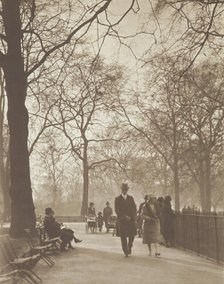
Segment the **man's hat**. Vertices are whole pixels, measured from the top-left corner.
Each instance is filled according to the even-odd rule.
[[[170,195],[167,195],[165,198],[165,200],[170,202],[172,199]]]
[[[128,190],[129,188],[129,187],[127,183],[122,183],[121,189],[125,189]]]
[[[148,197],[148,201],[149,201],[156,198],[153,194],[149,194]]]
[[[48,207],[50,208],[46,208],[45,211],[46,216],[47,215],[49,215],[53,212],[52,208]]]

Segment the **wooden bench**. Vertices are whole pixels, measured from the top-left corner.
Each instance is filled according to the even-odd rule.
[[[24,280],[29,283],[33,283],[32,278],[29,272],[30,271],[24,270],[14,270],[8,273],[0,274],[0,283],[18,283],[19,280]]]
[[[25,229],[25,233],[27,241],[29,245],[31,251],[31,255],[39,253],[40,254],[40,258],[50,267],[52,267],[55,263],[49,256],[47,253],[52,247],[52,245],[51,243],[47,244],[43,244],[39,243],[39,241],[35,238],[34,238],[30,229]]]
[[[37,230],[39,237],[40,245],[51,245],[51,249],[58,252],[60,251],[61,240],[60,237],[50,238],[49,237],[46,230],[45,230],[44,226],[39,226],[37,229]]]
[[[9,235],[4,235],[0,236],[0,246],[1,267],[2,281],[8,281],[7,279],[18,276],[23,278],[27,280],[27,282],[36,284],[42,282],[42,280],[32,269],[33,266],[37,263],[40,258],[40,254],[39,253],[31,256],[17,256],[16,252],[10,240],[10,239]],[[7,274],[3,274],[5,270],[6,272],[7,270]],[[13,274],[8,274],[10,272]],[[14,270],[14,275],[13,273]]]

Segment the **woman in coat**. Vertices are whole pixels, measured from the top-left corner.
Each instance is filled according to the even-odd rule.
[[[44,226],[49,238],[60,237],[61,241],[62,241],[61,246],[61,251],[64,251],[67,246],[69,247],[67,248],[73,248],[71,244],[72,239],[73,240],[77,243],[81,242],[82,240],[77,239],[74,235],[74,233],[71,229],[63,228],[62,229],[61,224],[56,221],[54,217],[54,210],[53,212],[52,208],[46,208],[45,211]]]
[[[87,212],[87,216],[88,220],[87,219],[88,224],[88,228],[90,228],[92,232],[94,232],[97,226],[96,220],[97,218],[95,209],[94,204],[93,202],[90,202],[89,205]]]
[[[150,257],[152,253],[152,246],[150,245],[154,244],[155,252],[155,256],[159,256],[160,254],[158,250],[158,244],[162,242],[163,240],[162,236],[160,232],[160,228],[159,213],[158,206],[156,206],[156,198],[151,195],[150,194],[147,202],[144,206],[142,210],[143,226],[143,244],[147,244],[148,245],[149,253]]]
[[[171,206],[171,198],[170,196],[166,196],[162,210],[162,217],[163,229],[162,233],[165,240],[166,247],[171,247],[174,245],[174,241],[175,235],[174,228],[175,214]]]

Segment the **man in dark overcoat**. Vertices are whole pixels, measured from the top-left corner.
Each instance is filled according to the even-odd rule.
[[[124,183],[123,183],[121,188],[122,194],[115,198],[115,211],[117,215],[117,234],[121,239],[122,248],[124,253],[126,257],[131,254],[131,251],[134,240],[135,235],[137,234],[136,225],[136,219],[137,211],[135,202],[133,197],[127,194],[129,189],[128,184]]]
[[[109,220],[112,215],[113,215],[113,211],[111,207],[110,208],[110,204],[107,200],[106,205],[106,206],[103,211],[103,217],[105,222],[105,226],[107,230],[108,233],[109,231]]]

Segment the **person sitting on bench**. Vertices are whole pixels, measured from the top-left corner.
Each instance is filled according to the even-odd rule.
[[[69,247],[67,248],[73,248],[71,244],[71,242],[74,238],[75,243],[79,243],[83,241],[78,239],[74,236],[74,232],[70,229],[64,228],[62,228],[62,225],[55,220],[54,216],[54,212],[52,208],[46,208],[45,211],[44,226],[49,238],[60,237],[62,241],[61,246],[61,251],[65,251],[67,246]]]

